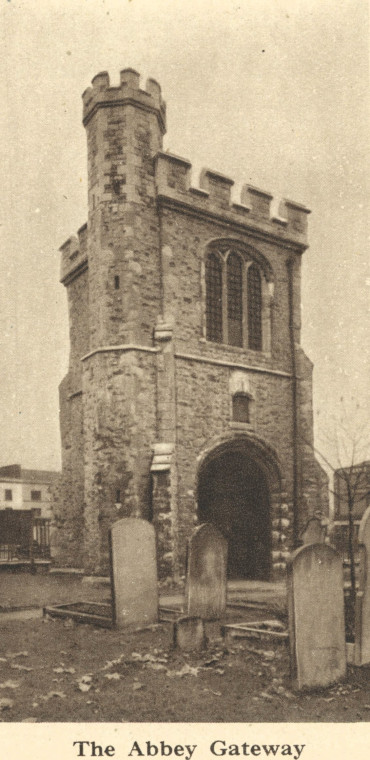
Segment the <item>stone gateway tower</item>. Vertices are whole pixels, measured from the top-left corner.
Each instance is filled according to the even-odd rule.
[[[246,184],[239,202],[230,202],[232,180],[213,170],[203,170],[198,188],[191,185],[191,162],[162,150],[167,115],[159,85],[152,79],[140,90],[138,73],[125,68],[118,87],[111,87],[107,72],[98,74],[83,95],[83,118],[88,144],[88,222],[62,246],[61,280],[67,289],[70,326],[70,368],[60,387],[63,476],[62,501],[58,517],[58,562],[98,573],[108,570],[108,529],[117,518],[137,516],[152,521],[156,531],[159,574],[164,578],[183,574],[187,540],[197,524],[209,520],[229,539],[229,576],[245,578],[272,578],[283,569],[290,550],[297,545],[301,528],[309,516],[322,508],[322,472],[312,454],[313,439],[311,365],[300,346],[300,259],[307,246],[306,236],[308,209],[290,200],[282,202],[277,218],[270,215],[271,194]]]

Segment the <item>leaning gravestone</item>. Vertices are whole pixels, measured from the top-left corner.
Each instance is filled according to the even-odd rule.
[[[363,516],[360,524],[358,537],[360,566],[359,567],[359,588],[356,597],[355,628],[355,665],[362,666],[370,663],[370,505],[366,510]]]
[[[300,548],[294,552],[288,565],[288,603],[292,677],[297,689],[308,689],[328,686],[343,678],[346,673],[346,658],[342,559],[335,549],[325,544],[312,544]]]
[[[185,592],[186,608],[186,614],[191,617],[200,617],[204,619],[215,619],[221,616],[226,608],[227,562],[227,541],[217,528],[211,524],[206,523],[196,528],[189,542],[188,549],[186,588]]]
[[[131,624],[146,624],[156,622],[158,618],[158,596],[155,533],[153,526],[147,521],[137,518],[125,518],[114,523],[110,531],[110,545],[113,615],[114,622],[119,627]]]
[[[322,523],[320,519],[315,516],[308,521],[304,530],[302,534],[302,540],[304,545],[314,544],[319,543],[325,543],[326,528]]]

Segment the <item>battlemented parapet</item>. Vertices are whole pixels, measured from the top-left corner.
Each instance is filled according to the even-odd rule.
[[[74,277],[79,276],[87,267],[88,262],[87,245],[87,224],[85,223],[78,231],[76,236],[72,236],[60,247],[61,257],[61,262],[60,281],[67,287]]]
[[[208,218],[218,216],[225,218],[231,223],[253,231],[259,231],[282,239],[286,244],[290,241],[304,250],[307,246],[307,217],[310,212],[306,207],[290,200],[284,200],[280,203],[278,216],[271,216],[270,207],[273,196],[269,193],[249,184],[243,186],[239,203],[232,203],[231,198],[231,189],[234,183],[232,179],[210,169],[203,169],[200,176],[199,188],[191,186],[191,164],[188,160],[172,154],[160,151],[156,157],[156,183],[158,200],[164,204],[169,203],[173,206],[182,207],[199,214],[206,214]]]
[[[120,71],[120,84],[117,88],[110,86],[109,72],[100,72],[92,79],[92,87],[87,88],[82,95],[83,103],[83,123],[85,127],[98,108],[126,105],[131,103],[147,111],[155,111],[158,117],[159,125],[163,135],[166,131],[166,105],[161,96],[161,86],[152,78],[147,79],[145,91],[139,88],[140,76],[134,69],[128,68]]]

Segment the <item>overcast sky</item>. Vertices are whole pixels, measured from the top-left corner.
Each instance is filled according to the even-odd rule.
[[[38,4],[25,0],[0,0],[1,72],[0,147],[3,169],[1,186],[0,307],[2,344],[0,368],[1,464],[20,462],[24,467],[60,468],[58,385],[68,367],[68,328],[65,290],[59,283],[59,246],[87,220],[86,142],[81,120],[81,94],[98,71],[109,70],[112,84],[118,84],[120,69],[132,66],[141,73],[143,86],[150,75],[159,81],[167,105],[168,121],[165,148],[192,160],[194,186],[203,165],[221,171],[235,180],[235,200],[245,181],[308,206],[313,211],[309,219],[310,248],[303,257],[302,345],[314,363],[314,398],[317,444],[331,460],[335,457],[324,437],[328,424],[339,416],[342,396],[348,408],[360,403],[362,419],[369,411],[369,315],[368,120],[367,0],[175,0],[42,0]]]

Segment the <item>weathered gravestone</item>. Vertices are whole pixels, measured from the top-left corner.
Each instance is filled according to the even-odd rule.
[[[158,616],[158,596],[156,554],[155,534],[153,526],[147,521],[136,518],[125,518],[114,523],[110,531],[110,545],[113,615],[114,623],[120,627],[130,624],[147,623],[157,622]]]
[[[181,617],[174,623],[173,634],[173,644],[175,648],[187,651],[193,651],[203,649],[206,645],[206,640],[204,622],[201,617]]]
[[[335,549],[325,544],[312,544],[300,548],[294,552],[288,565],[288,604],[292,678],[297,689],[307,689],[328,686],[343,678],[346,673],[346,661],[342,559]]]
[[[227,541],[217,528],[208,522],[196,528],[188,544],[187,571],[185,596],[186,602],[185,606],[187,615],[191,617],[200,617],[204,619],[215,619],[221,616],[226,608],[227,562]]]
[[[358,537],[360,566],[359,564],[359,588],[356,597],[355,628],[355,665],[361,666],[370,663],[370,505],[366,510],[363,516],[360,524]]]
[[[304,530],[302,534],[302,540],[304,545],[323,543],[325,542],[326,526],[322,524],[321,518],[313,517],[308,521]]]

